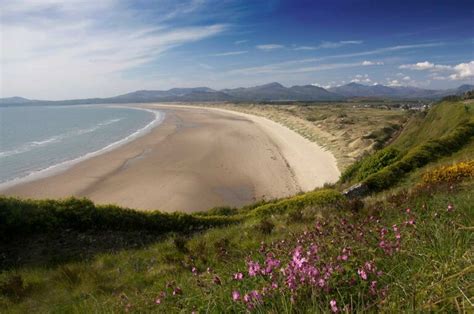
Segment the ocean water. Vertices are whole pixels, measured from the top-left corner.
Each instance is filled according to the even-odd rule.
[[[147,132],[162,121],[163,114],[158,111],[124,107],[116,107],[108,105],[89,105],[85,106],[60,106],[0,107],[0,187],[46,175],[51,172],[61,170],[75,163],[119,146]]]

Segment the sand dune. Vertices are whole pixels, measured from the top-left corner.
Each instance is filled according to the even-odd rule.
[[[166,211],[196,211],[224,205],[241,206],[260,199],[282,197],[309,190],[338,179],[339,174],[334,157],[328,152],[285,127],[261,117],[219,109],[198,108],[189,106],[142,105],[160,109],[167,114],[163,123],[149,133],[123,146],[80,163],[61,173],[45,178],[15,186],[5,190],[2,194],[36,198],[79,196],[87,197],[98,203],[111,203],[144,210],[155,209]]]

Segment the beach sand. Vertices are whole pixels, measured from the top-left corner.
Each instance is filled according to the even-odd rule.
[[[61,198],[71,196],[86,197],[100,204],[116,204],[121,206],[144,210],[178,211],[189,212],[204,210],[217,206],[241,206],[262,199],[270,199],[292,195],[302,191],[309,191],[328,182],[335,182],[339,176],[335,158],[327,151],[285,127],[261,117],[219,109],[208,109],[189,106],[163,105],[139,105],[143,107],[162,110],[166,115],[163,123],[144,136],[106,153],[81,162],[58,174],[14,186],[0,192],[0,194],[30,198]]]

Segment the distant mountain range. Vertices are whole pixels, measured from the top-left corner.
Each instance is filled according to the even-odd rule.
[[[312,85],[286,87],[278,83],[272,83],[253,87],[217,90],[206,87],[188,88],[174,88],[166,91],[156,90],[142,90],[108,98],[93,98],[55,101],[41,100],[32,100],[20,97],[0,98],[0,106],[25,105],[63,105],[86,104],[129,103],[170,102],[227,102],[250,101],[335,101],[361,97],[368,98],[401,99],[435,99],[450,95],[462,95],[467,91],[474,90],[474,85],[463,85],[455,89],[439,90],[423,89],[414,87],[402,86],[397,87],[380,85],[371,86],[354,83],[327,89]]]

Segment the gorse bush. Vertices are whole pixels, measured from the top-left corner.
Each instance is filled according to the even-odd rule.
[[[450,183],[457,182],[466,179],[470,178],[474,178],[474,160],[469,161],[460,162],[453,165],[443,166],[437,168],[429,171],[423,174],[422,178],[424,184],[429,184]]]

